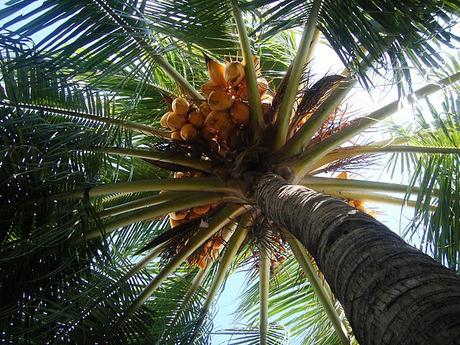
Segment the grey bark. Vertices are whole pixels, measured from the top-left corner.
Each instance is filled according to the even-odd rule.
[[[277,175],[269,174],[260,179],[256,187],[256,201],[264,214],[296,236],[314,257],[337,299],[341,302],[356,337],[360,345],[443,345],[460,344],[460,277],[425,254],[408,244],[382,224],[373,218],[351,207],[343,201],[324,195],[302,186],[288,184],[285,180]]]

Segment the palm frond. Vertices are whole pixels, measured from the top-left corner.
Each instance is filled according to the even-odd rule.
[[[427,69],[442,67],[443,58],[438,52],[437,44],[450,46],[458,38],[450,31],[457,21],[456,14],[459,10],[459,5],[451,2],[433,2],[420,4],[416,1],[410,1],[402,3],[395,3],[391,1],[370,2],[362,0],[350,1],[325,1],[321,10],[319,21],[319,28],[345,65],[351,68],[362,77],[365,84],[369,86],[369,81],[364,70],[360,70],[356,62],[356,58],[366,59],[366,51],[382,67],[393,71],[394,82],[398,83],[404,79],[411,83],[412,75],[409,68],[410,64],[423,73]],[[252,0],[243,4],[244,8],[259,13],[261,23],[256,31],[262,37],[270,36],[282,30],[300,26],[307,21],[311,3],[299,0],[269,1]]]
[[[271,322],[282,324],[280,325],[289,323],[289,329],[294,341],[299,341],[305,344],[341,344],[341,340],[336,334],[333,327],[320,303],[314,293],[311,287],[300,272],[300,267],[291,255],[285,262],[275,278],[271,278],[271,284],[269,302],[269,314]],[[254,324],[257,319],[258,307],[258,296],[259,292],[258,282],[254,282],[246,291],[243,295],[238,310],[237,318],[248,320],[250,324]]]
[[[411,185],[419,186],[414,214],[414,219],[405,232],[406,236],[420,236],[425,250],[431,253],[439,260],[455,270],[460,270],[460,235],[459,231],[460,207],[460,179],[457,173],[460,168],[459,153],[444,154],[424,153],[415,153],[406,159],[407,164],[402,163],[411,173]],[[415,136],[410,139],[411,143],[418,145],[436,147],[451,147],[458,148],[460,144],[460,130],[458,96],[451,95],[444,100],[442,113],[438,112],[431,102],[427,100],[428,109],[430,116],[424,111],[419,111],[417,117],[419,121]],[[432,212],[433,203],[437,207]]]

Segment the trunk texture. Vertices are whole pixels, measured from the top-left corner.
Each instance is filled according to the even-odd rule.
[[[273,174],[262,177],[256,188],[256,201],[264,214],[296,236],[314,257],[337,299],[341,302],[351,326],[360,345],[441,345],[460,344],[460,277],[425,254],[404,242],[401,238],[370,216],[358,211],[341,201],[314,191],[302,186],[288,184],[283,178]]]

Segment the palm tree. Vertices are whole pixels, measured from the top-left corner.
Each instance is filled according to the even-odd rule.
[[[451,86],[460,78],[457,63],[438,52],[457,38],[451,33],[460,7],[457,1],[307,1],[221,1],[17,0],[0,10],[2,25],[0,102],[2,142],[1,179],[1,338],[5,343],[182,343],[209,343],[213,302],[229,273],[246,266],[252,279],[239,313],[252,321],[246,328],[228,330],[241,343],[284,343],[288,336],[282,324],[289,325],[295,338],[311,344],[455,344],[460,334],[460,281],[457,275],[460,243],[458,224],[460,219],[458,90]],[[186,112],[203,113],[208,101],[197,88],[219,75],[217,59],[243,60],[236,79],[228,78],[222,88],[250,110],[250,119],[229,126],[229,131],[218,130],[192,138],[160,127],[165,110],[180,115],[179,107],[185,103]],[[390,77],[398,92],[398,99],[362,117],[347,113],[343,101],[358,83],[372,91],[374,73]],[[362,201],[376,201],[412,207],[415,214],[405,236],[420,236],[425,253],[412,247],[368,213]],[[402,167],[409,177],[407,184],[384,183],[373,180],[339,178],[324,173],[357,169],[361,172],[387,158],[394,167]],[[326,40],[346,67],[341,75],[311,76],[308,69],[315,64],[314,48],[319,40]],[[411,129],[383,123],[405,103],[420,104],[419,99],[428,105],[418,109]],[[377,125],[391,132],[388,138],[359,140],[355,137]],[[446,95],[441,109],[426,97],[442,89]],[[414,90],[412,79],[422,74],[427,84]],[[299,43],[294,32],[303,26]],[[268,90],[260,74],[269,79]]]

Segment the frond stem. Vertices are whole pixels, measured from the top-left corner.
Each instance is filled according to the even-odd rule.
[[[419,187],[412,186],[401,184],[379,182],[350,179],[343,179],[323,177],[305,176],[300,182],[300,184],[306,187],[314,189],[322,187],[339,190],[366,191],[388,193],[416,193],[420,191]],[[433,191],[437,193],[438,189]]]
[[[251,50],[250,42],[245,25],[243,17],[236,0],[230,0],[231,5],[239,36],[242,53],[245,63],[245,71],[248,90],[248,97],[251,110],[251,125],[255,138],[259,137],[261,129],[263,129],[265,125],[264,121],[260,96],[258,89],[257,79],[255,67]]]
[[[424,86],[402,100],[398,100],[390,103],[366,116],[354,120],[346,127],[304,152],[301,157],[291,164],[295,177],[293,182],[296,183],[307,173],[316,162],[332,150],[371,126],[376,124],[399,110],[404,103],[414,103],[419,99],[427,96],[459,80],[460,78],[460,71],[448,77],[438,81],[436,84],[431,84]]]
[[[314,166],[316,168],[334,161],[351,157],[362,155],[370,154],[393,153],[401,153],[406,152],[426,154],[460,154],[460,148],[454,147],[412,146],[414,145],[388,145],[384,146],[372,145],[368,145],[364,146],[359,146],[340,148],[327,155]]]
[[[138,210],[144,208],[161,204],[165,202],[169,202],[175,199],[180,199],[188,196],[191,194],[188,192],[165,192],[163,193],[146,197],[131,201],[111,207],[105,209],[97,214],[98,218],[103,218],[115,216],[128,212]]]
[[[144,221],[162,216],[170,212],[204,205],[230,201],[232,197],[224,196],[223,194],[211,193],[195,193],[197,194],[192,194],[185,197],[171,200],[155,206],[150,206],[146,203],[145,207],[122,218],[111,221],[104,225],[104,231],[103,233],[97,228],[84,234],[84,240],[90,240],[112,232],[117,229],[139,222]]]
[[[393,196],[375,192],[362,192],[350,190],[342,190],[338,191],[337,189],[330,188],[323,186],[318,186],[313,189],[319,192],[333,196],[338,198],[351,199],[353,200],[368,201],[389,204],[400,206],[417,207],[417,201]],[[436,209],[436,205],[431,205],[429,210],[433,211]]]
[[[270,261],[269,254],[262,250],[260,251],[259,272],[259,294],[260,298],[259,305],[259,337],[261,345],[267,345],[269,324],[268,318],[268,314],[269,308],[268,309],[269,297],[270,273]]]
[[[301,152],[302,148],[306,145],[329,115],[334,111],[356,84],[357,80],[354,78],[349,78],[346,80],[341,82],[325,101],[321,105],[285,145],[283,148],[279,159],[288,158]]]
[[[311,44],[315,30],[319,12],[322,4],[322,0],[315,0],[313,4],[306,23],[304,29],[297,53],[292,63],[292,68],[284,96],[279,109],[275,125],[276,133],[274,140],[273,147],[274,150],[278,150],[285,144],[287,136],[289,123],[292,111],[296,98],[299,85],[304,69],[307,58],[309,54],[309,50],[312,49]]]
[[[222,192],[232,194],[238,194],[238,190],[236,184],[222,182],[218,178],[208,177],[202,177],[198,178],[183,178],[179,179],[173,178],[150,180],[144,180],[107,184],[86,188],[79,189],[75,191],[54,194],[47,196],[52,200],[59,200],[73,198],[83,198],[86,194],[90,197],[93,197],[116,193],[128,193],[145,192],[165,190],[166,191],[190,191],[213,192]]]
[[[96,148],[92,150],[96,151],[111,154],[151,160],[180,165],[184,167],[190,168],[206,172],[210,172],[213,165],[213,162],[193,158],[185,156],[169,154],[169,153],[132,149],[111,147],[109,148]]]
[[[22,109],[25,109],[66,116],[84,119],[121,127],[150,136],[157,136],[166,138],[170,138],[170,132],[152,127],[150,126],[129,121],[120,120],[112,118],[94,115],[84,112],[62,109],[62,108],[22,103],[16,103],[0,101],[0,106],[13,107],[18,107]]]
[[[177,310],[173,319],[169,325],[171,328],[175,325],[179,318],[183,310],[185,310],[192,298],[196,291],[201,287],[202,283],[211,269],[212,265],[207,265],[204,269],[200,268],[198,272],[195,276],[189,287],[185,296]]]
[[[224,254],[219,263],[219,266],[214,277],[211,287],[209,288],[207,296],[202,308],[202,317],[207,313],[212,302],[224,280],[226,274],[229,268],[241,245],[245,239],[247,235],[248,231],[248,226],[251,219],[250,215],[248,214],[242,216],[238,227],[232,237]]]
[[[128,34],[130,38],[134,40],[140,47],[144,51],[182,88],[188,95],[197,100],[204,100],[204,97],[181,75],[174,68],[166,59],[152,48],[148,41],[142,38],[121,18],[102,0],[92,0],[97,4]]]
[[[285,232],[286,238],[296,259],[301,267],[315,293],[318,298],[343,345],[350,345],[350,339],[348,338],[346,329],[343,324],[331,299],[331,294],[325,286],[326,283],[322,283],[317,273],[305,248],[301,245],[299,241],[286,231]]]
[[[163,268],[152,281],[136,299],[126,312],[120,319],[117,324],[119,326],[126,320],[146,302],[148,298],[152,295],[164,280],[173,272],[196,250],[207,240],[223,227],[233,221],[239,216],[247,210],[243,207],[234,205],[227,205],[210,219],[208,226],[199,229],[199,230],[187,243]]]

